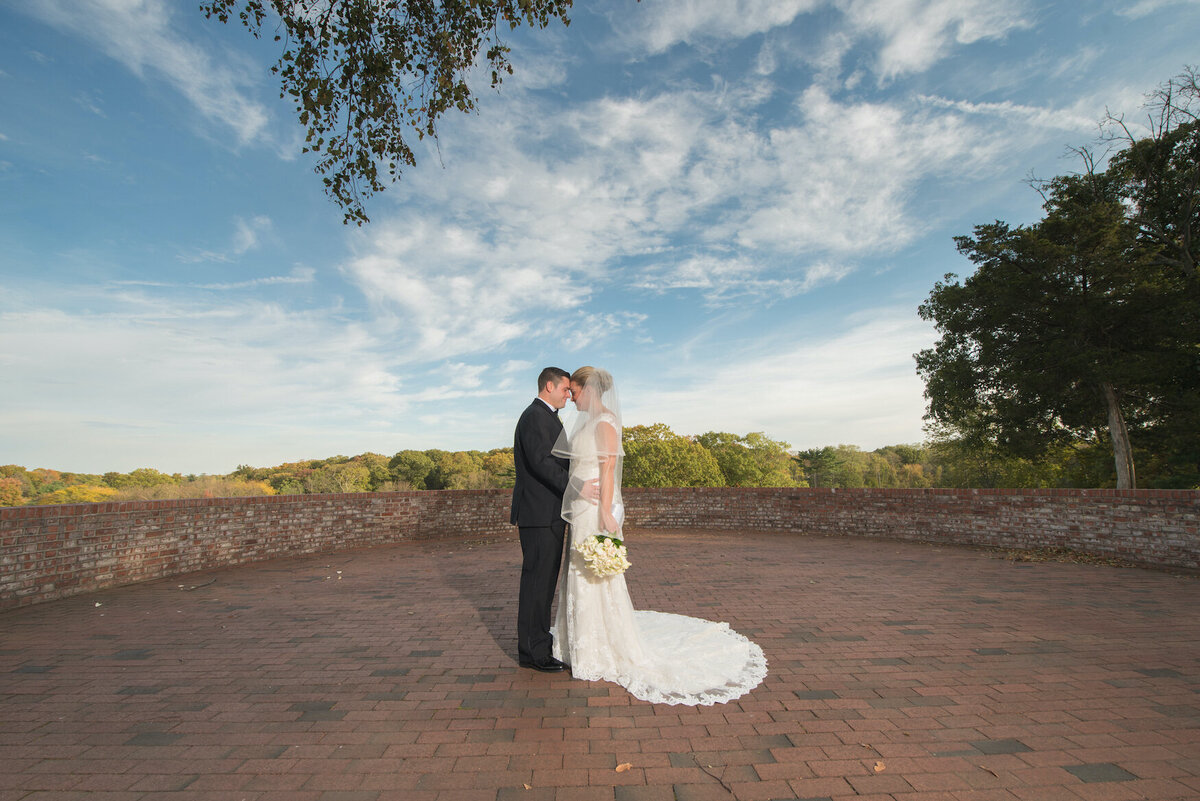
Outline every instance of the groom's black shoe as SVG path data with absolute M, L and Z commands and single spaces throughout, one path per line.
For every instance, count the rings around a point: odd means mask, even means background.
M 545 672 L 557 672 L 565 670 L 566 666 L 563 662 L 552 657 L 549 657 L 543 660 L 539 660 L 519 661 L 519 666 Z

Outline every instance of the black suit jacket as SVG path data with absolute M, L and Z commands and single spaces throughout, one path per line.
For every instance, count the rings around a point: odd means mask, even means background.
M 556 414 L 537 397 L 519 418 L 514 435 L 515 484 L 513 491 L 510 523 L 519 526 L 549 526 L 561 517 L 562 499 L 568 483 L 569 460 L 553 456 L 551 451 L 563 428 Z

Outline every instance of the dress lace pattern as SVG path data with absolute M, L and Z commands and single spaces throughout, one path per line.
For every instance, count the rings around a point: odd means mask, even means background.
M 667 704 L 706 705 L 729 702 L 743 696 L 761 683 L 767 674 L 767 662 L 761 648 L 725 624 L 676 614 L 634 609 L 623 574 L 599 578 L 588 567 L 582 556 L 571 547 L 571 541 L 599 533 L 599 508 L 579 498 L 565 514 L 571 521 L 554 630 L 554 656 L 568 663 L 575 679 L 616 682 L 642 701 Z M 571 479 L 589 480 L 600 473 L 593 424 L 581 429 L 572 440 Z M 614 509 L 618 507 L 619 497 L 614 498 Z M 596 420 L 608 422 L 603 415 Z

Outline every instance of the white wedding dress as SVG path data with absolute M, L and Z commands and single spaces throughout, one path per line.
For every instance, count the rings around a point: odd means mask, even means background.
M 767 673 L 767 663 L 761 648 L 723 623 L 668 613 L 634 610 L 623 575 L 598 577 L 571 544 L 600 532 L 598 505 L 569 495 L 564 507 L 564 517 L 570 520 L 554 630 L 553 655 L 569 665 L 574 679 L 611 681 L 624 687 L 636 698 L 653 703 L 707 705 L 732 701 L 761 684 Z M 620 423 L 614 415 L 603 412 L 577 430 L 570 438 L 571 477 L 574 487 L 600 475 L 595 426 L 602 422 L 614 426 L 620 443 Z M 612 507 L 616 519 L 623 519 L 618 471 Z M 629 556 L 637 571 L 636 545 Z

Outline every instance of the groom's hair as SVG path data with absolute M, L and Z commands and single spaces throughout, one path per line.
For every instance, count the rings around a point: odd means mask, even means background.
M 564 378 L 570 378 L 570 374 L 561 368 L 553 367 L 546 367 L 540 373 L 538 379 L 538 391 L 539 393 L 546 387 L 547 383 L 558 384 Z

